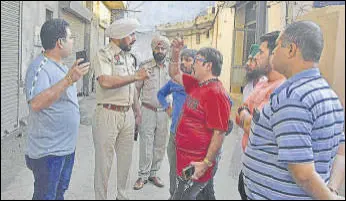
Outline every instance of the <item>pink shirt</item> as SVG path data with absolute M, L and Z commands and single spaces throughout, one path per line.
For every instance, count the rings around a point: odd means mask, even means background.
M 243 104 L 244 105 L 248 107 L 250 111 L 251 116 L 254 108 L 261 110 L 264 106 L 266 104 L 269 102 L 270 96 L 275 89 L 279 87 L 282 83 L 286 81 L 286 79 L 285 78 L 270 82 L 267 80 L 263 80 L 257 83 L 252 93 L 251 93 Z M 248 140 L 249 136 L 249 133 L 244 132 L 243 138 L 242 141 L 242 147 L 244 151 L 247 145 Z M 240 122 L 240 119 L 239 114 L 237 114 L 236 118 L 236 122 L 239 126 Z

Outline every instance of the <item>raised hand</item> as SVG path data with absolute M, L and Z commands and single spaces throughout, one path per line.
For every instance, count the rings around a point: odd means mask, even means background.
M 77 81 L 82 78 L 86 73 L 87 75 L 90 66 L 90 62 L 88 62 L 78 65 L 79 62 L 83 61 L 83 59 L 79 59 L 75 61 L 73 65 L 68 72 L 66 76 L 67 77 L 68 77 L 69 82 L 73 82 L 69 84 L 71 84 Z
M 184 41 L 182 36 L 179 35 L 175 38 L 174 38 L 171 44 L 172 58 L 173 61 L 175 62 L 179 62 L 179 55 L 181 50 L 183 49 L 184 45 Z

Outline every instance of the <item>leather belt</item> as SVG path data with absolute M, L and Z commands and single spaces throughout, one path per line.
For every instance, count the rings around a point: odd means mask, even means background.
M 166 110 L 163 108 L 157 108 L 147 103 L 143 102 L 142 101 L 142 105 L 147 108 L 155 112 L 163 112 Z
M 123 112 L 127 112 L 130 108 L 130 106 L 121 106 L 110 104 L 96 104 L 98 105 L 102 105 L 103 107 L 104 108 L 116 111 Z

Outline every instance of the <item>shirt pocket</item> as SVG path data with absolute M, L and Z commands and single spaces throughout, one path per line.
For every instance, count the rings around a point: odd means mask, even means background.
M 113 75 L 124 76 L 128 75 L 127 71 L 123 65 L 113 65 Z
M 149 79 L 144 81 L 144 85 L 147 90 L 153 90 L 155 88 L 156 82 L 156 78 L 154 77 L 150 77 Z

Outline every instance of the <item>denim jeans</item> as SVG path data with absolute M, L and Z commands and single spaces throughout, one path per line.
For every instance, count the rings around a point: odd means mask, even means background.
M 37 159 L 31 159 L 26 154 L 25 158 L 27 167 L 33 172 L 35 182 L 34 183 L 34 191 L 32 199 L 35 200 L 64 200 L 64 194 L 67 189 L 69 185 L 73 167 L 74 161 L 75 153 L 64 156 L 47 156 Z

